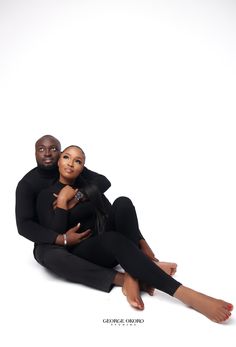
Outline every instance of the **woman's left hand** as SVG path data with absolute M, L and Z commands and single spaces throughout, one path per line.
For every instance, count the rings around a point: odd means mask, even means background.
M 74 189 L 70 186 L 68 185 L 64 187 L 63 187 L 59 193 L 60 194 L 53 194 L 56 198 L 53 203 L 53 208 L 55 209 L 58 207 L 62 208 L 67 210 L 75 206 L 77 202 L 76 203 L 75 195 L 78 190 L 79 189 Z M 74 200 L 74 202 L 71 201 Z
M 74 198 L 76 197 L 72 198 L 69 202 L 68 200 L 67 205 L 68 209 L 71 209 L 76 206 L 79 202 L 77 199 Z M 56 199 L 53 202 L 53 209 L 55 210 L 57 207 L 57 199 L 58 195 L 54 193 L 55 194 L 53 194 Z
M 78 190 L 79 189 L 73 189 L 71 186 L 67 185 L 63 187 L 60 191 L 57 198 L 59 199 L 57 200 L 63 200 L 67 202 L 71 200 L 75 195 Z

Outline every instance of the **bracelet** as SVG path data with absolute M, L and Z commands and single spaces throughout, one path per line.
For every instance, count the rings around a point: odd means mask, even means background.
M 67 244 L 67 235 L 65 234 L 63 234 L 64 242 L 64 246 L 68 245 Z

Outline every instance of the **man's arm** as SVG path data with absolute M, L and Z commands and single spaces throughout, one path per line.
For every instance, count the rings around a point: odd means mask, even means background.
M 81 175 L 84 178 L 90 182 L 96 185 L 101 193 L 104 193 L 110 188 L 111 184 L 109 180 L 104 176 L 90 170 L 85 167 Z
M 16 221 L 19 234 L 23 236 L 31 241 L 38 243 L 47 243 L 51 244 L 55 243 L 58 233 L 50 229 L 43 227 L 37 223 L 36 214 L 36 198 L 35 194 L 28 183 L 24 181 L 20 181 L 17 187 L 16 192 L 16 211 L 15 209 L 16 217 Z

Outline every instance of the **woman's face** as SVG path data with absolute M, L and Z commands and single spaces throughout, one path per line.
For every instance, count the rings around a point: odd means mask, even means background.
M 73 183 L 83 170 L 85 161 L 85 158 L 83 153 L 79 148 L 75 147 L 69 147 L 62 152 L 58 162 L 58 164 L 60 175 L 60 181 L 65 184 L 69 184 Z

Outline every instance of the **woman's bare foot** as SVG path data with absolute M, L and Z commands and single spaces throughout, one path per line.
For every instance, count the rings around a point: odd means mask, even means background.
M 213 298 L 201 293 L 195 291 L 191 289 L 181 285 L 175 292 L 174 297 L 201 313 L 211 320 L 218 323 L 222 322 L 226 320 L 231 316 L 231 312 L 233 309 L 233 305 L 225 301 Z
M 128 301 L 131 306 L 137 309 L 142 310 L 144 309 L 144 304 L 141 298 L 140 293 L 139 282 L 128 274 L 129 273 L 125 273 L 124 276 L 124 282 L 122 287 L 122 291 L 125 296 L 126 296 Z
M 168 262 L 154 261 L 154 263 L 169 275 L 172 276 L 176 273 L 177 269 L 177 264 L 175 263 Z

